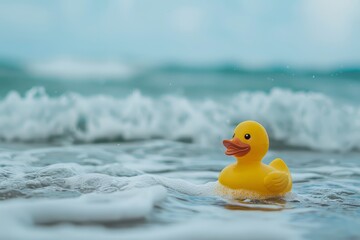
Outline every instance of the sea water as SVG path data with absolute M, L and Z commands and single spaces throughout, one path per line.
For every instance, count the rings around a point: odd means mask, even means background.
M 1 98 L 0 103 L 0 239 L 265 239 L 360 239 L 360 152 L 360 75 L 355 71 L 337 71 L 313 74 L 307 72 L 285 70 L 245 71 L 227 67 L 205 68 L 165 67 L 126 71 L 126 75 L 101 77 L 95 74 L 91 77 L 72 72 L 64 76 L 55 71 L 43 73 L 40 66 L 23 68 L 5 65 L 0 73 Z M 232 129 L 237 123 L 251 118 L 262 123 L 269 131 L 271 147 L 263 162 L 268 163 L 277 156 L 283 158 L 291 170 L 294 183 L 292 192 L 283 198 L 258 201 L 246 199 L 235 199 L 219 195 L 217 191 L 217 178 L 220 171 L 235 160 L 224 155 L 221 140 L 232 136 Z

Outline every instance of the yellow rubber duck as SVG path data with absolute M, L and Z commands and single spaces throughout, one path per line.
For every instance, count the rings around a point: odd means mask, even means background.
M 234 131 L 234 134 L 231 140 L 224 140 L 223 144 L 226 148 L 225 154 L 236 158 L 236 162 L 224 168 L 219 176 L 219 182 L 224 188 L 235 192 L 237 191 L 246 194 L 239 194 L 239 197 L 262 199 L 282 196 L 291 191 L 292 187 L 292 181 L 289 169 L 283 160 L 279 158 L 277 158 L 268 165 L 261 162 L 268 150 L 269 146 L 269 140 L 268 135 L 264 127 L 256 121 L 245 121 L 237 125 Z

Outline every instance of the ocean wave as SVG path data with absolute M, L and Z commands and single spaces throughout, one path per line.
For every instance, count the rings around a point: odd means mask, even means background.
M 71 57 L 61 57 L 45 60 L 47 61 L 27 62 L 20 62 L 3 59 L 0 59 L 0 72 L 26 72 L 41 76 L 48 76 L 67 79 L 84 79 L 99 80 L 117 78 L 125 78 L 130 77 L 139 73 L 177 73 L 230 74 L 239 74 L 264 75 L 293 74 L 307 76 L 323 76 L 344 77 L 355 79 L 359 78 L 360 72 L 359 67 L 350 66 L 338 68 L 291 68 L 288 66 L 246 65 L 235 62 L 226 62 L 214 64 L 192 64 L 190 65 L 178 62 L 160 62 L 148 64 L 142 61 L 123 61 L 112 59 L 105 60 L 97 59 L 82 59 Z
M 119 98 L 103 95 L 85 97 L 78 94 L 71 93 L 56 97 L 49 97 L 43 88 L 33 88 L 23 96 L 16 92 L 9 93 L 0 103 L 0 140 L 12 141 L 38 142 L 56 140 L 75 142 L 124 141 L 158 138 L 196 142 L 200 144 L 218 144 L 224 138 L 231 136 L 232 129 L 237 123 L 247 119 L 252 119 L 260 122 L 267 128 L 272 141 L 279 142 L 287 146 L 304 147 L 316 150 L 326 150 L 346 151 L 360 149 L 360 107 L 341 104 L 320 93 L 302 92 L 294 92 L 289 90 L 274 88 L 269 93 L 261 92 L 241 92 L 234 96 L 218 101 L 209 99 L 199 100 L 178 96 L 161 96 L 156 98 L 145 96 L 137 91 L 124 98 Z

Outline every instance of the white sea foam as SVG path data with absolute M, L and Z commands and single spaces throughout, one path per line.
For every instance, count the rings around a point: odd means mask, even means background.
M 0 237 L 3 239 L 34 239 L 38 240 L 45 239 L 155 239 L 263 239 L 300 239 L 301 232 L 292 225 L 288 218 L 279 214 L 269 215 L 265 215 L 259 218 L 256 212 L 241 212 L 237 214 L 239 218 L 244 219 L 241 223 L 233 221 L 234 216 L 233 212 L 218 208 L 215 212 L 210 205 L 207 210 L 212 211 L 213 219 L 195 218 L 182 223 L 170 225 L 160 225 L 146 229 L 108 229 L 98 226 L 89 226 L 84 223 L 90 223 L 109 222 L 113 220 L 121 221 L 126 219 L 131 220 L 142 218 L 148 214 L 149 208 L 136 207 L 136 204 L 148 200 L 143 198 L 135 202 L 125 201 L 120 198 L 108 198 L 104 201 L 101 199 L 92 199 L 93 195 L 87 199 L 92 201 L 84 201 L 82 199 L 30 201 L 24 204 L 24 201 L 13 201 L 0 204 L 1 222 L 1 226 L 12 231 L 0 231 Z M 53 227 L 42 227 L 37 224 L 54 223 L 54 221 L 60 221 L 67 224 L 57 225 Z M 86 220 L 81 227 L 70 224 L 79 220 Z
M 188 210 L 205 212 L 211 215 L 212 219 L 205 218 L 200 216 L 179 223 L 162 225 L 158 224 L 150 228 L 142 227 L 140 222 L 136 223 L 141 226 L 135 228 L 118 228 L 110 229 L 104 228 L 102 224 L 124 224 L 148 217 L 152 212 L 155 205 L 162 206 L 163 211 L 170 211 L 178 205 L 182 207 L 181 202 L 171 202 L 171 206 L 163 205 L 163 201 L 167 195 L 164 187 L 189 196 L 209 196 L 214 195 L 215 182 L 206 184 L 195 184 L 179 179 L 174 179 L 153 175 L 143 175 L 132 177 L 115 177 L 102 174 L 90 173 L 84 173 L 79 166 L 74 166 L 70 164 L 58 165 L 42 168 L 37 171 L 38 178 L 46 178 L 48 173 L 61 172 L 71 174 L 60 174 L 63 181 L 58 182 L 62 188 L 70 188 L 81 192 L 85 189 L 92 189 L 88 193 L 76 198 L 56 199 L 23 199 L 9 200 L 0 202 L 0 239 L 80 239 L 209 239 L 237 239 L 241 238 L 250 239 L 260 239 L 265 237 L 269 239 L 298 239 L 301 233 L 291 225 L 286 216 L 278 214 L 270 215 L 264 215 L 260 219 L 257 212 L 238 212 L 229 211 L 225 208 L 211 204 L 192 205 L 186 206 Z M 244 206 L 250 209 L 254 207 L 264 208 L 267 206 L 246 204 Z M 110 185 L 116 188 L 115 192 L 109 193 L 105 190 Z M 59 178 L 59 174 L 50 174 L 52 179 Z M 246 219 L 239 224 L 238 220 L 234 223 L 234 219 Z M 55 184 L 55 182 L 47 178 L 50 183 Z M 237 203 L 229 203 L 233 205 L 241 205 Z M 262 231 L 257 231 L 260 226 Z M 6 232 L 5 229 L 12 229 Z
M 123 177 L 119 178 L 97 173 L 87 173 L 70 177 L 66 179 L 61 183 L 65 188 L 74 189 L 81 192 L 91 192 L 95 191 L 102 192 L 107 192 L 112 189 L 117 190 L 127 190 L 135 188 L 144 188 L 153 186 L 160 185 L 184 194 L 195 196 L 213 196 L 216 194 L 215 189 L 217 182 L 210 182 L 206 184 L 195 184 L 184 180 L 164 177 L 155 175 L 148 175 L 150 174 L 136 176 L 132 177 Z
M 333 150 L 346 151 L 354 149 L 360 149 L 360 107 L 334 103 L 329 97 L 316 93 L 295 92 L 281 89 L 273 89 L 270 93 L 258 92 L 253 93 L 243 92 L 226 100 L 219 102 L 211 100 L 191 100 L 184 97 L 174 96 L 164 96 L 157 98 L 146 97 L 137 91 L 125 98 L 116 98 L 108 96 L 96 96 L 86 97 L 76 94 L 68 94 L 58 97 L 49 97 L 42 88 L 33 88 L 23 97 L 16 92 L 9 93 L 0 103 L 0 139 L 8 141 L 46 141 L 50 139 L 59 139 L 71 141 L 89 142 L 103 140 L 130 140 L 156 138 L 158 137 L 172 140 L 185 139 L 202 144 L 218 144 L 224 138 L 229 137 L 235 124 L 247 119 L 253 119 L 262 123 L 268 130 L 271 139 L 279 141 L 286 145 L 309 148 L 319 150 Z
M 87 194 L 77 198 L 63 199 L 58 199 L 26 200 L 13 200 L 0 203 L 0 224 L 1 228 L 0 235 L 0 239 L 23 239 L 24 237 L 28 239 L 43 239 L 43 234 L 47 235 L 47 239 L 63 239 L 63 236 L 54 237 L 49 234 L 47 230 L 41 232 L 37 231 L 42 228 L 33 226 L 37 224 L 64 223 L 94 223 L 124 221 L 135 220 L 145 218 L 152 210 L 155 205 L 165 198 L 166 194 L 165 188 L 158 186 L 151 187 L 107 194 L 101 194 L 95 193 Z M 12 230 L 5 232 L 5 228 Z M 74 238 L 69 235 L 67 239 Z M 60 230 L 56 229 L 54 233 Z

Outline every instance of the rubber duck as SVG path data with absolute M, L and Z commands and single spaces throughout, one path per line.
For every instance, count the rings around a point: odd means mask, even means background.
M 292 180 L 290 172 L 283 159 L 277 158 L 268 165 L 261 162 L 269 148 L 269 140 L 268 135 L 265 129 L 260 123 L 253 121 L 244 121 L 236 126 L 232 139 L 228 140 L 223 140 L 223 144 L 226 148 L 225 155 L 236 157 L 236 162 L 224 168 L 219 175 L 219 183 L 226 189 L 238 193 L 238 197 L 257 199 L 263 199 L 283 196 L 292 190 Z

